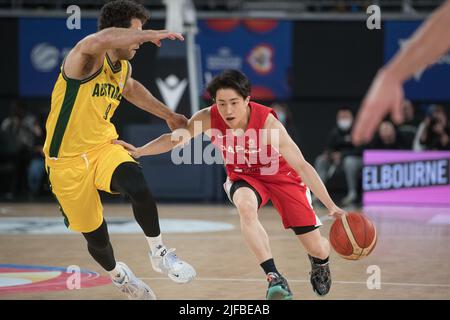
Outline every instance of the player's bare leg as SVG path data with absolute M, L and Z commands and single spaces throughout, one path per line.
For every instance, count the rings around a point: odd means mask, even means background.
M 259 263 L 272 258 L 272 255 L 269 243 L 269 238 L 264 228 L 259 221 L 257 213 L 258 209 L 258 202 L 254 191 L 249 188 L 243 187 L 237 190 L 233 196 L 233 201 L 237 208 L 240 217 L 241 231 L 247 245 L 255 255 Z
M 254 254 L 263 269 L 266 273 L 269 284 L 266 296 L 267 300 L 283 300 L 292 299 L 292 294 L 286 280 L 276 269 L 272 256 L 268 236 L 264 228 L 260 222 L 257 215 L 258 207 L 258 201 L 254 191 L 246 187 L 237 189 L 233 196 L 233 201 L 237 208 L 240 217 L 241 231 L 247 245 Z
M 297 236 L 307 252 L 311 265 L 310 279 L 314 292 L 321 296 L 326 295 L 329 291 L 331 287 L 331 276 L 329 266 L 330 245 L 328 240 L 321 236 L 319 229 L 316 229 L 307 233 L 298 235 Z

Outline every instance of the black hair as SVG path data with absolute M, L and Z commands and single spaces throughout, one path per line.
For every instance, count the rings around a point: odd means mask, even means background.
M 129 28 L 131 25 L 131 20 L 134 18 L 138 19 L 144 24 L 149 18 L 149 13 L 145 7 L 141 4 L 131 0 L 116 0 L 107 3 L 101 8 L 100 15 L 98 21 L 98 29 L 102 30 L 106 28 L 112 27 Z
M 232 89 L 234 90 L 245 99 L 250 95 L 251 89 L 251 85 L 249 79 L 241 72 L 237 70 L 225 70 L 220 74 L 215 77 L 207 86 L 207 90 L 211 97 L 214 101 L 218 90 L 223 89 Z

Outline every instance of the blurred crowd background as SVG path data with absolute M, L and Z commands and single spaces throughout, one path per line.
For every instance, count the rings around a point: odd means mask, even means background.
M 394 1 L 324 1 L 198 0 L 193 2 L 197 12 L 195 48 L 199 81 L 194 84 L 200 91 L 200 108 L 212 104 L 204 92 L 205 83 L 223 69 L 238 68 L 244 71 L 253 83 L 252 96 L 254 100 L 272 107 L 308 160 L 313 164 L 331 192 L 345 205 L 361 203 L 361 173 L 364 150 L 450 150 L 450 131 L 448 115 L 450 111 L 450 56 L 445 56 L 435 65 L 417 75 L 405 85 L 404 113 L 406 122 L 395 126 L 388 117 L 382 122 L 374 139 L 366 145 L 359 147 L 352 145 L 350 134 L 360 103 L 376 72 L 401 46 L 403 42 L 442 1 Z M 49 110 L 51 90 L 56 79 L 61 61 L 74 44 L 85 35 L 96 31 L 95 21 L 99 8 L 106 2 L 97 0 L 65 1 L 0 0 L 0 28 L 3 47 L 0 53 L 1 74 L 0 85 L 0 201 L 49 201 L 51 196 L 45 173 L 42 148 L 45 137 L 45 121 Z M 203 164 L 174 166 L 167 154 L 142 160 L 148 181 L 159 201 L 225 202 L 221 185 L 225 175 L 221 165 L 205 168 Z M 132 62 L 133 76 L 147 86 L 155 96 L 175 110 L 189 117 L 192 113 L 188 88 L 180 96 L 171 98 L 164 95 L 159 82 L 173 88 L 186 82 L 188 78 L 186 43 L 165 43 L 161 49 L 145 44 Z M 138 145 L 169 130 L 163 122 L 123 101 L 113 118 L 121 137 Z M 146 27 L 159 30 L 165 27 L 166 5 L 169 0 L 161 1 L 141 0 L 151 12 L 151 20 Z M 65 29 L 66 6 L 78 4 L 82 11 L 82 30 Z M 367 7 L 374 3 L 382 9 L 381 29 L 369 30 L 366 25 Z

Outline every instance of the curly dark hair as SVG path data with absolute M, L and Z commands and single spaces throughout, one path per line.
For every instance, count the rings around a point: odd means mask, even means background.
M 210 94 L 211 98 L 215 100 L 217 91 L 220 89 L 233 89 L 240 95 L 245 99 L 250 95 L 251 89 L 251 85 L 249 79 L 241 72 L 237 70 L 230 69 L 224 71 L 218 75 L 211 81 L 207 87 L 207 92 Z
M 129 28 L 131 24 L 131 20 L 134 18 L 140 19 L 143 25 L 149 18 L 149 13 L 145 7 L 141 4 L 131 0 L 115 0 L 106 4 L 102 7 L 98 21 L 98 29 L 100 30 L 111 27 Z

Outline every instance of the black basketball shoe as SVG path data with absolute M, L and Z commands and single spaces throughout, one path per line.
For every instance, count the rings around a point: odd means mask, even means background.
M 331 287 L 331 276 L 329 266 L 329 261 L 324 264 L 319 264 L 315 263 L 312 256 L 308 255 L 312 268 L 310 273 L 311 277 L 310 280 L 314 291 L 317 295 L 322 296 L 326 295 L 329 291 Z
M 266 300 L 292 300 L 293 295 L 290 289 L 287 281 L 284 277 L 279 274 L 274 272 L 271 272 L 267 274 L 268 287 L 266 295 Z

